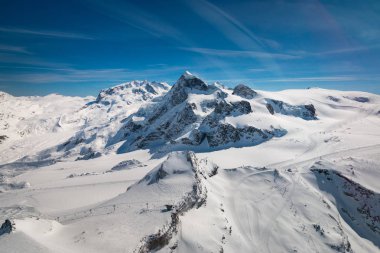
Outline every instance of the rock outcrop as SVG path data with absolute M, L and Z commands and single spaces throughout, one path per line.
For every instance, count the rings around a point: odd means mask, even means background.
M 15 229 L 14 227 L 14 223 L 10 220 L 8 219 L 7 218 L 1 226 L 0 229 L 0 236 L 7 233 L 9 234 L 10 233 Z
M 254 98 L 257 94 L 256 92 L 249 87 L 245 85 L 241 84 L 238 84 L 234 89 L 232 94 L 237 95 L 244 98 L 249 99 L 250 99 Z
M 291 105 L 282 101 L 278 100 L 270 99 L 266 99 L 267 104 L 266 105 L 266 106 L 268 110 L 271 114 L 277 113 L 285 115 L 288 115 L 301 118 L 305 120 L 315 120 L 317 119 L 316 115 L 316 111 L 315 107 L 311 104 L 303 105 Z

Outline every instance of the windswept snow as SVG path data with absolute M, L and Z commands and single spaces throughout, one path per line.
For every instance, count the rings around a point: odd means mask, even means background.
M 208 84 L 188 71 L 171 87 L 165 83 L 134 81 L 103 90 L 94 98 L 67 97 L 56 95 L 41 97 L 16 97 L 0 92 L 0 215 L 0 252 L 181 252 L 379 252 L 380 238 L 380 96 L 368 93 L 319 89 L 291 90 L 272 92 L 253 90 L 245 85 L 239 85 L 233 90 L 218 84 Z

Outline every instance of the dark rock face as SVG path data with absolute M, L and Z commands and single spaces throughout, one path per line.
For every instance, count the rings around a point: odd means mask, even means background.
M 190 104 L 186 103 L 182 110 L 161 122 L 155 130 L 144 137 L 137 141 L 138 148 L 144 148 L 153 142 L 158 141 L 162 142 L 169 141 L 176 138 L 183 130 L 192 124 L 197 121 L 197 117 L 193 109 L 195 105 Z M 156 117 L 157 120 L 160 117 Z
M 247 86 L 242 84 L 238 84 L 234 89 L 232 94 L 237 95 L 244 98 L 249 99 L 250 99 L 254 98 L 257 94 L 256 92 Z
M 142 164 L 139 160 L 133 159 L 131 160 L 126 160 L 119 163 L 113 167 L 112 167 L 110 171 L 117 171 L 121 170 L 130 169 L 138 167 L 143 167 L 147 165 Z
M 229 103 L 225 101 L 219 101 L 221 102 L 216 102 L 213 105 L 215 108 L 213 112 L 203 119 L 202 124 L 203 128 L 208 128 L 209 127 L 213 128 L 217 126 L 220 123 L 218 122 L 228 116 L 237 116 L 251 113 L 252 109 L 250 103 L 246 101 L 242 101 Z
M 145 85 L 146 90 L 151 93 L 153 94 L 157 94 L 157 92 L 153 87 L 153 86 L 148 83 L 148 84 Z
M 7 218 L 1 226 L 0 229 L 0 236 L 7 233 L 9 234 L 10 233 L 14 230 L 14 224 L 8 219 Z
M 332 169 L 325 169 L 330 167 L 329 163 L 326 165 L 322 163 L 315 163 L 311 169 L 316 177 L 320 189 L 325 191 L 332 195 L 335 199 L 337 208 L 343 218 L 360 236 L 369 240 L 379 247 L 380 245 L 380 211 L 380 194 L 366 188 L 343 175 L 339 172 Z
M 272 105 L 270 104 L 266 104 L 266 107 L 270 113 L 271 114 L 273 115 L 274 114 L 274 110 Z
M 186 74 L 185 74 L 181 76 L 176 85 L 187 88 L 199 90 L 204 91 L 208 90 L 208 85 L 200 79 L 197 77 L 193 76 L 189 76 Z
M 0 144 L 5 141 L 8 137 L 9 136 L 4 135 L 0 135 Z
M 339 102 L 341 100 L 339 98 L 332 96 L 328 96 L 328 99 L 335 102 Z
M 164 114 L 168 111 L 168 109 L 167 105 L 163 104 L 165 105 L 161 105 L 163 106 L 157 108 L 148 119 L 148 121 L 150 124 L 154 122 L 155 122 L 155 120 L 162 116 Z
M 234 114 L 234 116 L 246 114 L 248 114 L 252 112 L 252 109 L 250 103 L 246 101 L 243 101 L 228 103 L 224 101 L 222 101 L 216 104 L 214 112 L 218 114 L 223 114 L 227 116 Z
M 164 133 L 160 131 L 156 131 L 149 133 L 147 136 L 139 138 L 136 139 L 136 146 L 141 149 L 143 149 L 149 147 L 149 145 L 155 142 L 160 142 L 164 143 L 165 141 L 163 137 L 164 135 Z
M 101 156 L 102 154 L 100 152 L 94 151 L 91 148 L 87 150 L 85 148 L 81 153 L 82 156 L 77 158 L 76 160 L 88 160 L 97 158 Z
M 352 99 L 354 100 L 361 103 L 366 103 L 370 101 L 369 98 L 365 97 L 356 97 Z
M 168 121 L 163 125 L 168 124 L 169 126 L 167 129 L 167 135 L 169 138 L 177 135 L 184 129 L 188 126 L 197 121 L 197 117 L 193 110 L 193 106 L 189 104 L 186 104 L 185 108 L 180 112 L 176 115 L 174 119 L 170 121 Z
M 273 137 L 279 137 L 285 135 L 287 131 L 276 129 L 272 131 L 262 130 L 251 126 L 247 126 L 242 128 L 237 128 L 229 124 L 218 124 L 216 128 L 211 131 L 206 133 L 206 137 L 210 147 L 216 147 L 241 142 L 246 142 L 245 146 L 246 145 L 256 145 L 265 141 Z
M 240 140 L 240 137 L 239 132 L 236 128 L 229 124 L 219 124 L 214 131 L 212 131 L 206 134 L 206 136 L 208 143 L 211 147 L 215 147 L 220 145 L 224 145 L 230 142 L 236 142 Z
M 316 111 L 315 107 L 311 104 L 303 106 L 305 107 L 305 109 L 309 111 L 311 116 L 315 117 Z M 309 114 L 303 114 L 306 116 Z
M 345 97 L 345 98 L 358 102 L 363 103 L 367 103 L 371 100 L 367 97 Z
M 307 105 L 291 105 L 286 103 L 282 101 L 271 99 L 266 99 L 267 103 L 266 107 L 271 114 L 278 113 L 286 115 L 289 115 L 301 118 L 305 120 L 315 120 L 317 119 L 316 115 L 316 111 L 315 107 L 311 104 Z
M 179 104 L 183 102 L 188 98 L 188 94 L 184 88 L 180 86 L 176 86 L 172 88 L 171 93 L 172 91 L 171 104 L 174 106 Z
M 127 129 L 132 132 L 136 132 L 137 131 L 143 127 L 142 125 L 137 123 L 133 121 L 129 121 L 125 126 L 125 129 Z
M 177 105 L 183 102 L 188 98 L 188 94 L 189 92 L 193 92 L 193 90 L 203 91 L 207 91 L 210 87 L 200 79 L 197 77 L 185 74 L 181 76 L 177 82 L 173 87 L 170 92 L 171 93 L 171 97 L 170 101 L 173 106 Z
M 143 180 L 148 181 L 148 185 L 150 185 L 156 183 L 165 178 L 168 174 L 164 169 L 162 165 L 159 170 L 154 174 L 152 175 L 147 175 L 147 177 L 144 177 Z

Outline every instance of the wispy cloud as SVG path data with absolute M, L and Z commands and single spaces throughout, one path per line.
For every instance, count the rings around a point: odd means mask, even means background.
M 5 53 L 0 52 L 0 63 L 5 64 L 6 64 L 11 68 L 21 67 L 26 68 L 28 67 L 33 68 L 67 68 L 69 65 L 65 63 L 53 62 L 49 61 L 27 54 L 19 55 L 21 54 L 15 54 L 11 52 L 3 52 Z
M 164 20 L 160 17 L 137 6 L 127 1 L 123 1 L 117 0 L 112 2 L 101 0 L 88 0 L 87 2 L 90 7 L 92 7 L 99 12 L 111 18 L 119 21 L 129 25 L 143 31 L 156 37 L 164 37 L 181 41 L 185 40 L 185 35 L 179 30 Z
M 225 36 L 223 38 L 231 42 L 236 46 L 238 50 L 222 50 L 222 51 L 198 49 L 193 51 L 200 53 L 202 51 L 209 56 L 217 56 L 221 60 L 220 56 L 227 57 L 244 57 L 253 64 L 258 60 L 262 66 L 272 69 L 279 75 L 282 75 L 282 70 L 276 61 L 282 59 L 291 59 L 300 58 L 297 56 L 284 54 L 282 53 L 272 53 L 273 49 L 281 48 L 281 44 L 274 40 L 260 37 L 256 34 L 234 16 L 211 2 L 204 0 L 199 0 L 195 1 L 185 1 L 192 10 L 205 21 L 213 26 L 217 30 Z M 232 72 L 233 66 L 228 66 L 223 70 Z M 230 63 L 224 61 L 226 66 Z M 240 75 L 244 75 L 242 72 Z
M 159 80 L 163 80 L 167 74 L 171 74 L 174 71 L 183 71 L 184 66 L 170 66 L 172 67 L 150 68 L 142 70 L 136 70 L 121 68 L 90 69 L 80 69 L 69 67 L 65 68 L 33 67 L 17 67 L 21 70 L 14 73 L 0 72 L 0 82 L 13 83 L 86 83 L 90 82 L 99 83 L 104 83 L 105 87 L 110 85 L 124 82 L 130 80 L 142 79 L 143 80 L 149 78 Z M 0 68 L 9 68 L 5 66 L 0 66 Z M 38 72 L 34 72 L 33 70 L 39 70 Z
M 234 58 L 243 57 L 265 59 L 275 59 L 286 60 L 302 58 L 300 56 L 289 54 L 278 53 L 274 53 L 258 51 L 233 50 L 223 50 L 219 49 L 203 48 L 182 48 L 180 49 L 196 53 L 215 56 L 222 57 L 236 57 Z
M 225 37 L 234 43 L 238 46 L 243 49 L 257 49 L 270 45 L 277 47 L 279 46 L 279 43 L 273 40 L 267 39 L 262 38 L 256 35 L 249 29 L 237 19 L 233 16 L 215 5 L 205 0 L 199 0 L 195 1 L 185 1 L 192 9 L 196 13 L 205 20 L 216 28 L 225 35 Z
M 340 54 L 347 54 L 365 51 L 369 51 L 375 49 L 380 49 L 380 44 L 375 44 L 371 45 L 361 46 L 351 47 L 341 48 L 323 51 L 315 52 L 311 52 L 302 50 L 298 50 L 288 51 L 288 53 L 300 56 L 301 57 L 320 56 L 324 56 Z
M 10 45 L 0 44 L 0 51 L 4 52 L 19 53 L 28 54 L 32 54 L 24 47 Z
M 352 81 L 357 81 L 361 79 L 355 76 L 320 76 L 318 77 L 302 77 L 274 79 L 267 79 L 264 81 L 273 82 L 333 82 Z
M 92 37 L 84 34 L 76 33 L 70 33 L 58 31 L 49 31 L 37 30 L 18 28 L 0 27 L 0 32 L 7 33 L 13 33 L 27 35 L 31 35 L 49 37 L 61 38 L 72 39 L 79 39 L 90 40 L 95 39 Z
M 249 68 L 247 71 L 255 73 L 259 72 L 263 72 L 270 71 L 270 69 L 266 68 Z
M 216 81 L 228 83 L 254 83 L 258 84 L 259 83 L 265 84 L 284 83 L 290 84 L 293 83 L 342 83 L 349 82 L 372 81 L 376 81 L 376 82 L 380 81 L 380 75 L 358 76 L 352 76 L 346 75 L 348 76 L 323 76 L 297 77 L 275 78 L 268 79 L 262 78 L 246 78 L 228 79 L 210 80 L 212 81 Z

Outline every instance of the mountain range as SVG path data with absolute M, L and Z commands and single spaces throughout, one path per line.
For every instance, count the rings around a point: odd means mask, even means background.
M 252 89 L 249 85 L 239 84 L 232 89 L 219 83 L 209 84 L 186 70 L 173 85 L 162 82 L 132 81 L 100 91 L 97 97 L 70 97 L 54 94 L 43 97 L 16 97 L 0 91 L 0 225 L 0 252 L 379 252 L 380 243 L 380 95 L 356 91 L 343 91 L 315 88 L 270 92 Z

